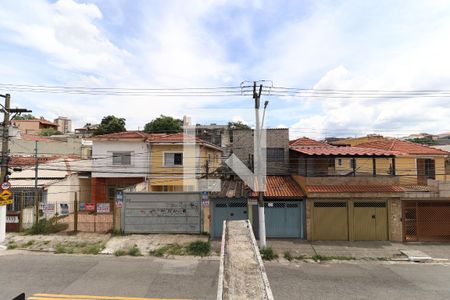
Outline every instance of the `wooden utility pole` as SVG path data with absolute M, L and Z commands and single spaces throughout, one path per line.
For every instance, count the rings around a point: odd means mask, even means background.
M 6 177 L 8 170 L 8 164 L 9 140 L 9 136 L 10 114 L 10 94 L 6 94 L 4 97 L 5 99 L 5 103 L 3 111 L 4 111 L 4 117 L 2 129 L 3 129 L 2 134 L 2 147 L 1 168 L 1 180 L 3 183 L 6 179 Z
M 77 192 L 75 192 L 74 205 L 73 209 L 74 211 L 74 233 L 77 233 L 78 231 L 78 210 L 79 206 L 78 201 L 78 197 Z

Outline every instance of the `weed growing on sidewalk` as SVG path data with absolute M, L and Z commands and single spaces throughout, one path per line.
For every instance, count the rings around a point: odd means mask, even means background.
M 139 248 L 138 249 L 137 245 L 133 245 L 128 251 L 128 255 L 133 256 L 140 256 L 142 255 Z
M 169 244 L 150 251 L 149 255 L 158 257 L 162 257 L 167 254 L 168 255 L 185 255 L 186 253 L 184 247 L 178 244 Z
M 203 257 L 209 255 L 211 251 L 211 245 L 209 241 L 196 241 L 189 243 L 186 247 L 186 251 L 188 255 L 199 256 Z
M 122 256 L 127 255 L 127 251 L 123 249 L 117 249 L 114 253 L 115 256 Z
M 7 245 L 7 250 L 12 250 L 17 248 L 19 246 L 13 241 L 9 241 Z
M 25 231 L 25 234 L 31 235 L 44 234 L 50 234 L 59 232 L 64 230 L 68 228 L 68 224 L 58 223 L 58 221 L 61 217 L 54 216 L 49 219 L 42 219 L 37 223 L 33 224 L 33 226 Z
M 312 255 L 312 259 L 317 262 L 323 261 L 340 260 L 355 260 L 356 258 L 348 256 L 326 256 L 318 254 L 317 254 L 313 256 Z
M 260 250 L 261 256 L 263 260 L 273 260 L 278 258 L 278 256 L 273 250 L 270 246 L 269 246 Z
M 104 244 L 100 242 L 96 243 L 90 244 L 86 242 L 77 243 L 75 242 L 68 242 L 66 243 L 60 243 L 56 245 L 55 249 L 55 253 L 58 254 L 62 253 L 73 254 L 73 253 L 78 254 L 89 254 L 96 255 L 100 253 L 104 248 Z
M 284 258 L 289 261 L 298 260 L 303 260 L 307 257 L 304 255 L 300 255 L 296 256 L 290 255 L 292 254 L 288 251 L 285 251 L 284 254 Z

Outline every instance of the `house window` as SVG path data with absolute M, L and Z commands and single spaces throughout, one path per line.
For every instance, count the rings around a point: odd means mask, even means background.
M 113 165 L 131 165 L 131 152 L 114 152 L 113 155 Z
M 342 160 L 340 157 L 338 160 L 338 165 L 341 166 L 342 166 Z
M 280 162 L 284 161 L 284 148 L 267 148 L 267 161 L 270 162 Z
M 425 159 L 425 177 L 429 179 L 435 179 L 435 161 L 432 159 Z
M 181 166 L 183 165 L 183 153 L 164 153 L 164 166 L 168 167 Z

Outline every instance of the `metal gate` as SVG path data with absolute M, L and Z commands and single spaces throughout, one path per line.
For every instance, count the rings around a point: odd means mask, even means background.
M 167 192 L 163 193 L 151 192 L 140 193 L 124 192 L 124 204 L 122 211 L 121 225 L 125 233 L 201 233 L 201 207 L 200 203 L 201 199 L 200 193 L 194 192 Z
M 303 213 L 303 201 L 275 201 L 271 202 L 266 200 L 265 205 L 265 210 L 266 232 L 267 237 L 290 238 L 304 238 L 303 227 L 304 222 Z
M 354 237 L 352 238 L 356 241 L 383 241 L 388 239 L 387 224 L 387 213 L 386 202 L 354 202 L 353 209 L 353 231 Z
M 403 239 L 405 242 L 414 241 L 424 242 L 431 241 L 443 241 L 450 242 L 450 201 L 402 201 L 402 208 L 403 230 Z
M 213 230 L 211 231 L 214 238 L 221 237 L 222 233 L 223 221 L 226 220 L 243 220 L 248 219 L 248 210 L 247 199 L 232 199 L 234 200 L 227 199 L 216 199 L 212 201 L 213 207 L 212 218 Z
M 313 240 L 349 240 L 348 219 L 347 201 L 330 201 L 328 202 L 314 202 L 313 213 Z

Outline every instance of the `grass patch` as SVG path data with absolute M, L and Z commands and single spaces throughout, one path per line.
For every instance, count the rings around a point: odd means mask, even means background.
M 61 254 L 65 253 L 70 254 L 74 253 L 74 248 L 70 246 L 65 245 L 60 243 L 61 244 L 57 244 L 55 248 L 55 253 L 57 254 Z
M 169 244 L 150 251 L 149 255 L 157 257 L 162 257 L 165 255 L 185 255 L 186 253 L 184 247 L 180 245 L 175 243 L 176 244 Z
M 60 253 L 77 254 L 91 254 L 95 255 L 101 252 L 104 248 L 104 244 L 100 242 L 94 243 L 80 242 L 82 243 L 72 242 L 68 242 L 64 243 L 60 243 L 56 245 L 55 249 L 55 253 L 60 254 Z
M 323 261 L 340 260 L 355 260 L 355 258 L 354 257 L 346 256 L 328 256 L 317 254 L 313 256 L 312 255 L 312 259 L 317 262 L 319 261 Z
M 128 255 L 133 256 L 140 256 L 142 255 L 140 249 L 136 246 L 138 245 L 132 245 L 134 246 L 129 249 L 128 250 Z
M 104 248 L 103 244 L 101 243 L 97 243 L 99 244 L 95 244 L 86 246 L 82 249 L 82 253 L 85 254 L 89 254 L 96 255 L 100 253 Z
M 35 241 L 33 240 L 29 240 L 29 241 L 23 244 L 22 247 L 22 248 L 26 248 L 31 246 L 33 245 Z
M 273 260 L 278 258 L 278 256 L 273 250 L 270 246 L 269 246 L 260 250 L 260 253 L 263 260 L 269 260 L 267 261 Z
M 17 248 L 19 246 L 13 241 L 9 241 L 11 242 L 8 242 L 7 246 L 7 250 L 12 250 Z
M 123 249 L 117 249 L 114 253 L 115 256 L 122 256 L 127 255 L 127 251 Z
M 25 231 L 25 234 L 29 235 L 48 234 L 56 233 L 67 229 L 68 228 L 68 224 L 60 223 L 57 222 L 61 219 L 61 217 L 55 216 L 48 219 L 42 219 L 37 223 L 33 224 L 33 226 Z
M 209 255 L 211 251 L 211 245 L 209 241 L 202 241 L 198 240 L 200 241 L 195 241 L 188 244 L 185 248 L 188 255 L 199 256 L 203 257 Z

